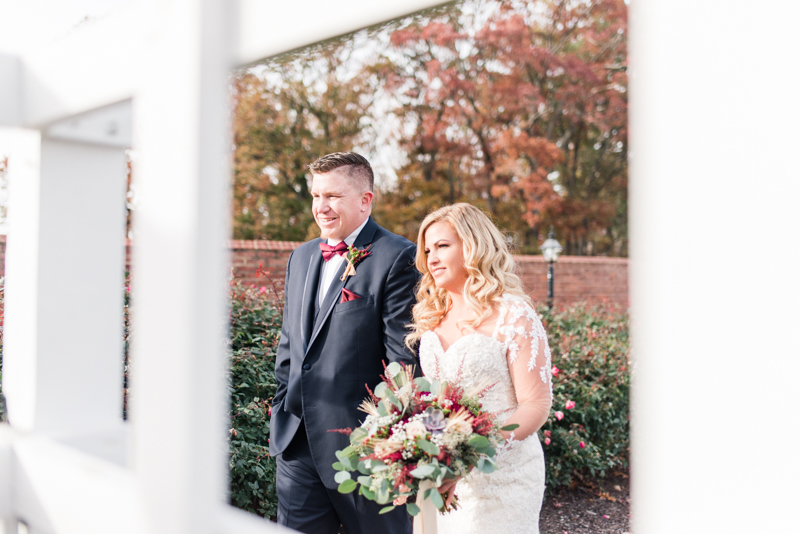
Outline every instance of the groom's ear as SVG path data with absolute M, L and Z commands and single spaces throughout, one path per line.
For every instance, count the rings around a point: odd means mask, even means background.
M 366 211 L 370 207 L 372 202 L 374 198 L 374 193 L 371 191 L 366 191 L 362 193 L 361 199 L 361 203 L 362 211 Z

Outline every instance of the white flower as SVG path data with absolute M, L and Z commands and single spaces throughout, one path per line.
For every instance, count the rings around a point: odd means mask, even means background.
M 446 432 L 454 432 L 464 434 L 472 434 L 472 425 L 468 422 L 462 419 L 450 419 L 447 425 Z
M 410 422 L 405 425 L 405 432 L 408 439 L 414 439 L 418 437 L 426 436 L 427 430 L 424 424 L 420 420 L 415 420 Z

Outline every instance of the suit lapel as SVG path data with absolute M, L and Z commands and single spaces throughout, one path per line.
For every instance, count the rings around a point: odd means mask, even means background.
M 309 261 L 303 293 L 301 315 L 301 334 L 306 347 L 310 345 L 310 339 L 314 324 L 314 311 L 315 307 L 313 299 L 318 298 L 318 291 L 321 268 L 323 261 L 321 253 L 313 254 Z
M 344 262 L 341 266 L 331 284 L 321 306 L 313 327 L 313 332 L 307 346 L 306 350 L 311 347 L 319 332 L 326 321 L 336 303 L 340 300 L 342 291 L 350 277 L 343 281 L 340 280 L 347 266 L 347 262 Z M 373 239 L 378 227 L 376 223 L 370 217 L 366 225 L 359 234 L 354 243 L 355 247 L 361 249 L 372 243 Z M 368 262 L 369 256 L 363 261 Z M 319 269 L 317 272 L 317 278 L 319 278 Z M 363 265 L 367 268 L 367 262 Z

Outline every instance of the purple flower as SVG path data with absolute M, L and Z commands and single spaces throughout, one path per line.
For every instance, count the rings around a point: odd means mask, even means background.
M 425 410 L 426 411 L 421 420 L 429 432 L 438 434 L 443 432 L 446 427 L 445 417 L 442 410 L 430 407 Z

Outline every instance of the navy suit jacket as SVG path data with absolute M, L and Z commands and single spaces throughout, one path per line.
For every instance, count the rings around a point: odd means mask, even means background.
M 273 400 L 270 428 L 270 453 L 273 457 L 284 451 L 296 433 L 301 421 L 305 421 L 309 445 L 318 472 L 326 487 L 335 488 L 333 464 L 336 460 L 335 452 L 350 444 L 346 435 L 328 430 L 357 427 L 366 415 L 357 408 L 368 395 L 366 387 L 373 389 L 378 384 L 385 365 L 393 361 L 418 367 L 416 355 L 405 347 L 404 341 L 415 297 L 415 287 L 419 276 L 414 266 L 416 248 L 413 243 L 380 227 L 370 218 L 353 244 L 361 250 L 369 245 L 371 254 L 356 265 L 357 274 L 340 281 L 346 265 L 344 261 L 332 282 L 315 318 L 315 303 L 323 260 L 319 247 L 320 239 L 311 240 L 297 248 L 290 257 L 286 271 L 284 316 L 275 369 L 277 392 Z M 341 303 L 343 287 L 362 298 Z

